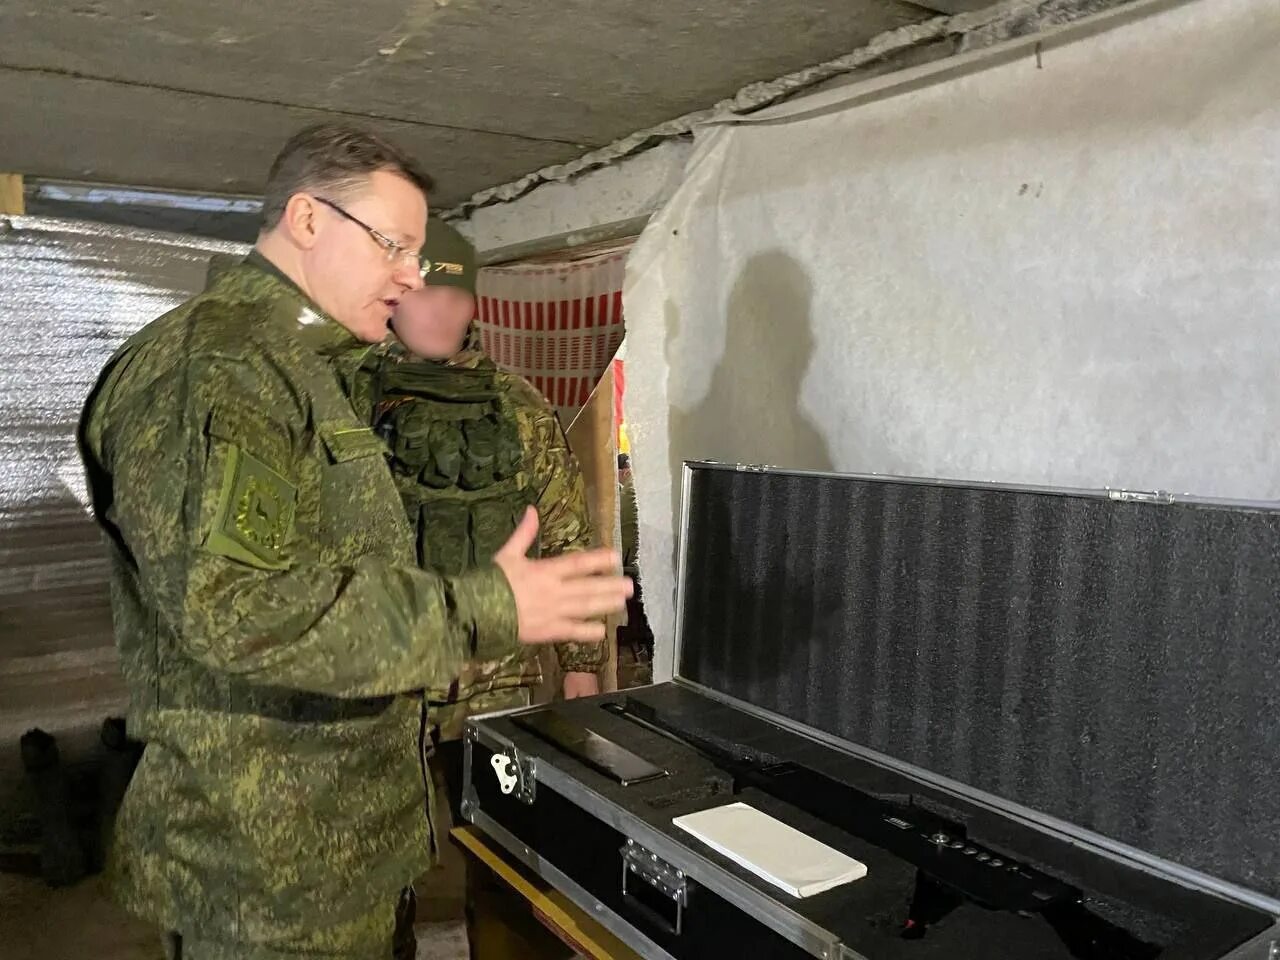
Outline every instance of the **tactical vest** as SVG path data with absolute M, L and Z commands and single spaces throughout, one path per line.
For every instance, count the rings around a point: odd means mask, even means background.
M 453 575 L 489 561 L 511 535 L 527 507 L 538 500 L 523 469 L 523 452 L 516 422 L 498 382 L 498 370 L 488 365 L 475 369 L 447 366 L 438 363 L 383 361 L 375 381 L 374 426 L 392 451 L 391 465 L 409 517 L 416 520 L 419 565 Z

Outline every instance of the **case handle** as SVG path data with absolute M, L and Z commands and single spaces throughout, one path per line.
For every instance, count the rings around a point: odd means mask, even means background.
M 668 933 L 678 936 L 683 932 L 684 914 L 688 904 L 688 881 L 683 872 L 675 868 L 633 840 L 628 840 L 621 851 L 622 859 L 621 892 L 624 905 Z

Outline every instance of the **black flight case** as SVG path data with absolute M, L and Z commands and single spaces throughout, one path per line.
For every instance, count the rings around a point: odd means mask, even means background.
M 846 960 L 1278 960 L 1280 952 L 1280 507 L 1121 491 L 1080 491 L 820 474 L 696 462 L 685 467 L 672 680 L 641 689 L 477 719 L 466 730 L 465 817 L 652 960 L 729 957 Z M 740 800 L 866 865 L 866 877 L 807 898 L 793 897 L 672 825 L 673 818 Z

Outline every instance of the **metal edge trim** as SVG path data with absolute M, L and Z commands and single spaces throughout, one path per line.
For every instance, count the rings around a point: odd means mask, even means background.
M 675 960 L 672 955 L 663 950 L 562 872 L 544 860 L 512 834 L 480 810 L 474 816 L 472 822 L 495 840 L 522 863 L 566 895 L 578 906 L 647 960 Z
M 474 727 L 469 726 L 464 730 L 463 741 L 463 783 L 461 811 L 465 820 L 470 820 L 469 809 L 478 809 L 472 775 L 473 748 L 474 736 L 470 734 Z
M 661 856 L 687 876 L 718 895 L 745 913 L 758 918 L 778 934 L 818 959 L 835 957 L 844 944 L 834 934 L 788 909 L 690 848 L 669 837 L 608 801 L 550 763 L 538 761 L 534 766 L 535 778 L 610 826 Z M 511 750 L 515 745 L 490 730 L 477 726 L 477 740 L 491 750 Z
M 524 711 L 539 709 L 537 706 L 518 706 L 497 709 L 492 711 L 469 715 L 467 719 L 468 724 L 480 721 L 494 719 Z
M 485 727 L 478 724 L 470 725 L 468 727 L 476 732 L 472 742 L 478 742 L 491 750 L 498 750 L 503 751 L 511 749 L 513 745 L 510 741 L 504 740 Z
M 938 487 L 1071 496 L 1110 500 L 1118 493 L 1152 493 L 1131 488 L 1079 488 L 992 481 L 852 473 L 785 468 L 769 465 L 738 464 L 714 461 L 687 461 L 684 465 L 686 472 L 703 469 L 721 471 L 763 473 L 774 475 L 862 481 Z M 1187 505 L 1241 508 L 1280 511 L 1280 500 L 1263 500 L 1216 498 L 1185 493 L 1171 495 L 1171 503 L 1158 505 Z M 682 514 L 686 512 L 686 505 L 682 505 Z
M 1280 901 L 1158 857 L 1078 826 L 840 738 L 684 678 L 678 678 L 676 682 L 697 693 L 832 748 L 957 795 L 989 810 L 1140 870 L 1202 892 L 1206 892 L 1280 918 Z
M 694 466 L 689 462 L 682 464 L 681 477 L 680 511 L 677 540 L 676 593 L 674 615 L 674 630 L 671 648 L 671 660 L 668 671 L 661 677 L 655 672 L 654 682 L 677 677 L 679 673 L 683 639 L 683 620 L 686 590 L 686 550 L 688 525 L 691 507 L 691 480 Z

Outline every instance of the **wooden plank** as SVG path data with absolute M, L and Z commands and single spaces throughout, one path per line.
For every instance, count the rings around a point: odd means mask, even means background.
M 585 406 L 575 419 L 567 432 L 570 447 L 578 458 L 585 478 L 589 509 L 596 536 L 595 541 L 599 546 L 617 547 L 615 534 L 618 488 L 617 461 L 613 419 L 614 374 L 611 362 Z M 616 636 L 620 618 L 615 616 L 607 620 L 606 629 L 607 661 L 600 674 L 602 691 L 617 690 L 617 647 Z
M 0 173 L 0 215 L 23 215 L 25 211 L 23 188 L 23 178 L 21 174 Z
M 596 921 L 561 894 L 528 872 L 490 844 L 486 837 L 475 827 L 465 826 L 451 830 L 451 838 L 475 861 L 491 871 L 501 884 L 515 893 L 527 903 L 533 915 L 564 943 L 589 960 L 635 960 L 638 955 Z

